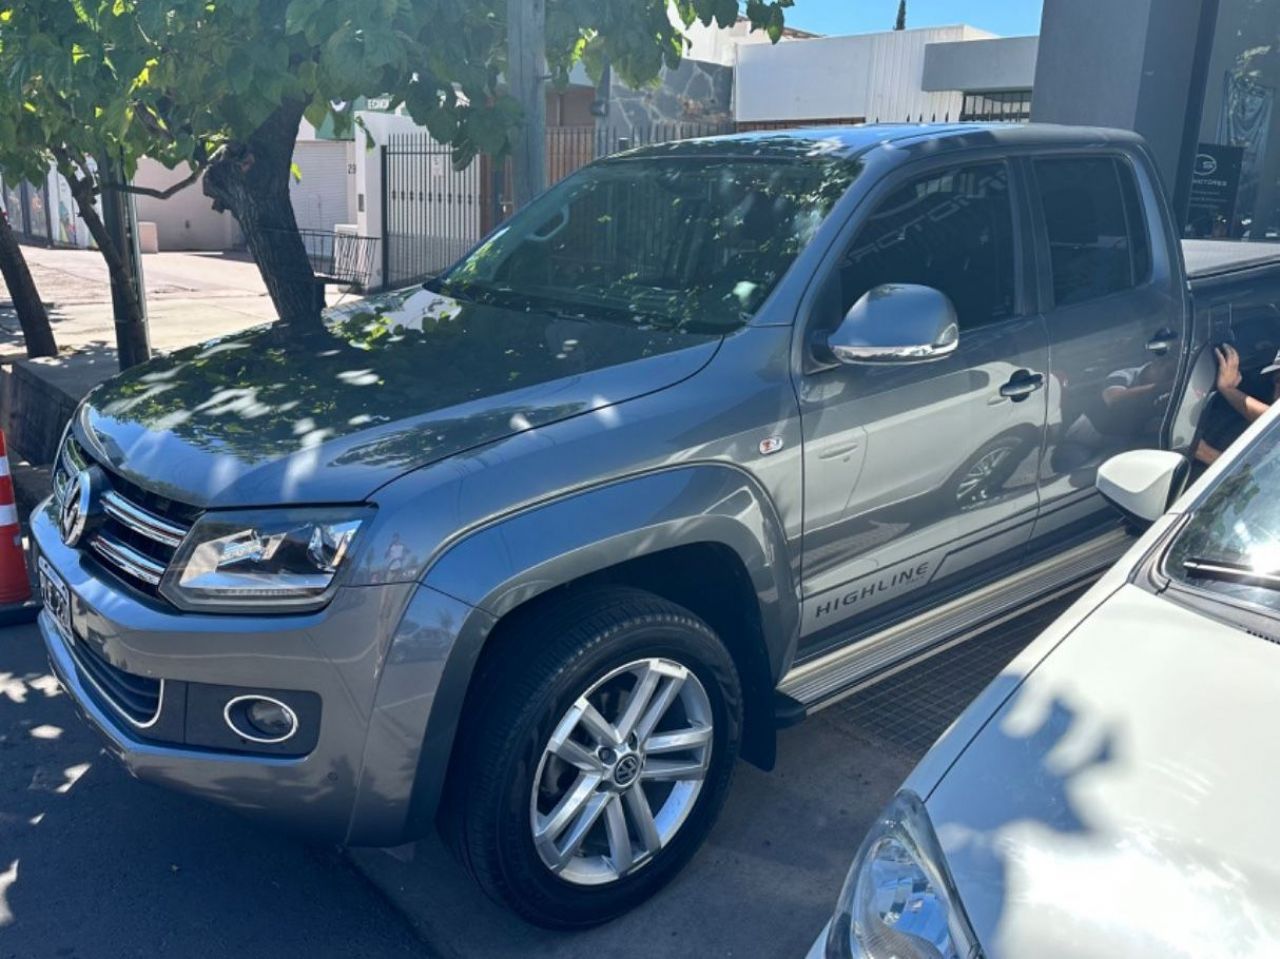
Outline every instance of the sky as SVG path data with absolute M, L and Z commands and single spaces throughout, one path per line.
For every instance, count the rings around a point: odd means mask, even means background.
M 965 23 L 1005 36 L 1038 34 L 1043 0 L 907 0 L 907 27 L 939 26 Z M 795 0 L 795 4 L 786 14 L 787 25 L 819 33 L 834 35 L 873 32 L 892 28 L 897 14 L 898 0 Z

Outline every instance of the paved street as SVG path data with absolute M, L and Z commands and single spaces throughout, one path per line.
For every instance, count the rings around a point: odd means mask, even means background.
M 230 813 L 135 782 L 100 750 L 98 736 L 81 721 L 50 675 L 35 626 L 0 629 L 0 956 L 4 959 L 148 959 L 155 956 L 308 959 L 333 955 L 368 957 L 432 956 L 405 921 L 336 850 L 312 847 L 251 824 Z
M 275 319 L 275 313 L 255 264 L 240 253 L 154 253 L 143 257 L 153 347 L 168 351 Z M 49 305 L 51 324 L 60 349 L 113 348 L 115 338 L 107 270 L 103 259 L 96 251 L 22 247 L 42 299 Z M 0 279 L 0 361 L 23 356 L 21 329 L 9 303 L 7 290 Z M 330 289 L 330 302 L 338 302 L 344 294 Z
M 49 676 L 37 633 L 31 625 L 0 631 L 0 952 L 2 959 L 234 956 L 238 959 L 332 956 L 511 957 L 800 957 L 827 916 L 850 859 L 870 821 L 924 750 L 986 681 L 1062 608 L 1061 602 L 830 709 L 781 737 L 779 769 L 768 775 L 742 764 L 724 816 L 708 844 L 682 876 L 647 906 L 602 929 L 574 935 L 551 934 L 522 924 L 483 899 L 436 843 L 423 844 L 410 863 L 375 850 L 355 854 L 366 878 L 335 850 L 315 848 L 196 801 L 136 783 L 108 758 Z

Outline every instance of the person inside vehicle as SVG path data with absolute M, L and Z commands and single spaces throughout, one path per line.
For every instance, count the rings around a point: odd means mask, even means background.
M 1240 369 L 1240 358 L 1236 349 L 1228 343 L 1214 348 L 1218 366 L 1216 385 L 1217 392 L 1244 422 L 1242 426 L 1253 423 L 1269 409 L 1270 404 L 1280 399 L 1280 352 L 1277 353 L 1272 363 L 1259 372 L 1261 376 L 1269 377 L 1271 397 L 1268 403 L 1241 389 L 1243 378 Z M 1196 450 L 1196 459 L 1207 465 L 1212 464 L 1221 454 L 1221 450 L 1201 439 Z M 1238 428 L 1236 435 L 1243 430 Z

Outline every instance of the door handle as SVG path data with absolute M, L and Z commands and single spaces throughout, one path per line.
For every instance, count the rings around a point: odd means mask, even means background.
M 1044 375 L 1026 370 L 1018 370 L 1009 381 L 1000 387 L 999 392 L 1002 397 L 1018 402 L 1025 400 L 1032 394 L 1044 386 Z
M 1146 349 L 1158 355 L 1163 355 L 1169 351 L 1177 342 L 1179 338 L 1177 334 L 1167 329 L 1162 329 L 1155 334 L 1146 344 Z

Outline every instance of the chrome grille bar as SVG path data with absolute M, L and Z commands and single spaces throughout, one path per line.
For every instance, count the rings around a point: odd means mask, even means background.
M 185 528 L 163 519 L 131 502 L 112 490 L 105 493 L 102 497 L 103 508 L 106 513 L 127 528 L 141 535 L 175 549 L 180 545 L 187 532 Z
M 107 535 L 99 532 L 89 542 L 90 547 L 102 557 L 126 573 L 152 586 L 158 586 L 165 571 L 165 566 Z
M 115 475 L 105 466 L 106 480 L 99 501 L 105 520 L 105 526 L 86 538 L 85 546 L 115 571 L 154 589 L 161 582 L 169 561 L 188 533 L 188 527 L 137 503 L 123 492 L 110 487 Z M 54 489 L 59 505 L 63 502 L 77 474 L 94 464 L 72 435 L 68 435 L 57 457 L 53 480 Z

